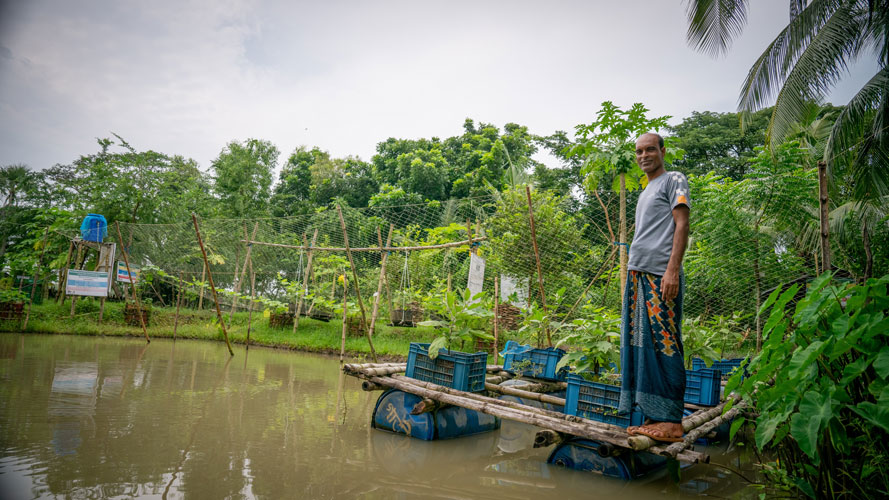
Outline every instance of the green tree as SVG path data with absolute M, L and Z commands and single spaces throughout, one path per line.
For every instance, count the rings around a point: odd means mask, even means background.
M 673 162 L 675 168 L 687 174 L 703 175 L 708 172 L 740 181 L 750 168 L 757 155 L 755 148 L 765 145 L 765 131 L 767 127 L 770 110 L 765 110 L 752 114 L 745 130 L 741 130 L 739 113 L 694 112 L 677 125 L 668 128 L 675 138 L 675 145 L 686 153 L 683 157 Z
M 645 175 L 635 162 L 635 139 L 647 132 L 655 132 L 666 127 L 669 116 L 649 118 L 645 115 L 649 110 L 640 103 L 636 103 L 628 110 L 624 111 L 610 101 L 605 101 L 597 115 L 597 119 L 589 124 L 576 125 L 577 144 L 565 152 L 570 156 L 578 156 L 584 158 L 584 163 L 580 173 L 585 176 L 584 184 L 587 190 L 595 194 L 601 181 L 609 176 L 613 178 L 613 189 L 620 193 L 619 218 L 619 233 L 621 274 L 620 279 L 622 292 L 625 286 L 627 267 L 627 234 L 626 199 L 627 191 L 632 191 L 642 186 Z M 667 150 L 665 161 L 670 162 L 681 153 L 671 146 Z
M 273 172 L 276 166 L 279 154 L 278 149 L 267 140 L 247 139 L 243 144 L 237 141 L 230 142 L 210 164 L 214 175 L 214 190 L 219 199 L 221 213 L 229 217 L 241 218 L 256 217 L 267 215 L 270 201 Z
M 309 150 L 303 145 L 294 150 L 283 167 L 279 177 L 279 182 L 275 187 L 271 202 L 271 213 L 277 217 L 312 213 L 311 192 L 311 166 L 326 154 L 316 147 Z
M 877 54 L 878 70 L 840 112 L 831 128 L 824 158 L 832 170 L 846 170 L 852 180 L 856 199 L 881 197 L 889 193 L 889 61 L 889 0 L 790 0 L 790 22 L 766 48 L 751 68 L 741 90 L 739 110 L 745 114 L 764 108 L 775 99 L 767 133 L 767 143 L 772 149 L 782 143 L 794 123 L 802 118 L 810 101 L 820 101 L 846 73 L 850 64 L 869 53 Z M 688 4 L 688 41 L 694 48 L 717 56 L 724 54 L 746 25 L 748 0 L 690 0 Z

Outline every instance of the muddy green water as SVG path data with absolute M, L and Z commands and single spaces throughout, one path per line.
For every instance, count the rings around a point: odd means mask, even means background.
M 502 499 L 636 498 L 709 495 L 743 498 L 755 494 L 736 476 L 707 465 L 683 469 L 681 484 L 672 483 L 663 472 L 640 481 L 626 482 L 545 465 L 551 449 L 531 449 L 535 428 L 506 422 L 500 431 L 447 441 L 425 442 L 372 429 L 369 421 L 378 392 L 362 392 L 358 380 L 340 375 L 338 360 L 323 356 L 238 346 L 232 359 L 222 343 L 155 340 L 149 345 L 136 339 L 0 334 L 0 498 L 312 498 L 498 498 Z M 713 461 L 747 469 L 738 450 L 710 449 Z

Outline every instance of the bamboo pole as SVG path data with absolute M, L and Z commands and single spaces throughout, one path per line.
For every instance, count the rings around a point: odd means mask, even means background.
M 66 262 L 64 270 L 64 284 L 60 279 L 60 285 L 59 304 L 64 305 L 66 294 L 68 275 L 68 270 L 69 272 L 71 258 L 75 247 L 73 239 L 69 244 L 69 250 L 66 258 Z
M 509 387 L 505 387 L 498 385 L 486 383 L 484 388 L 487 390 L 523 398 L 551 404 L 559 406 L 565 406 L 565 399 L 540 393 Z
M 712 408 L 698 411 L 691 415 L 682 419 L 683 432 L 686 433 L 695 429 L 715 418 L 720 416 L 727 402 L 723 402 Z M 635 435 L 628 439 L 631 449 L 638 451 L 646 450 L 654 446 L 657 446 L 658 442 L 644 435 Z
M 76 246 L 77 250 L 77 254 L 74 266 L 76 269 L 80 269 L 85 258 L 83 255 L 83 246 L 81 240 L 77 240 Z M 71 298 L 70 316 L 72 319 L 75 315 L 77 296 L 73 295 Z
M 236 276 L 236 281 L 232 301 L 232 305 L 229 317 L 229 325 L 230 327 L 237 304 L 238 296 L 242 283 L 245 278 L 248 262 L 250 261 L 252 248 L 252 241 L 256 234 L 258 227 L 258 222 L 256 222 L 252 232 L 252 236 L 248 239 L 245 259 L 244 263 L 241 270 L 240 277 Z M 246 223 L 244 226 L 244 232 L 246 238 L 247 236 Z
M 432 245 L 400 247 L 385 247 L 381 250 L 390 251 L 414 251 L 440 249 L 458 247 L 467 245 L 469 241 L 457 241 L 448 243 Z M 267 246 L 300 250 L 306 250 L 313 247 L 272 243 L 267 242 L 253 241 L 252 243 L 256 245 Z M 382 249 L 378 247 L 364 247 L 348 248 L 352 252 L 378 252 Z M 314 247 L 314 250 L 320 251 L 339 252 L 346 252 L 346 247 Z M 485 236 L 481 236 L 473 238 L 472 242 L 480 242 L 489 239 Z
M 348 323 L 347 286 L 347 280 L 344 274 L 343 276 L 343 292 L 342 296 L 343 306 L 342 329 L 341 339 L 340 362 L 341 366 L 344 364 L 344 354 Z
M 563 433 L 611 444 L 623 448 L 628 448 L 626 431 L 622 428 L 603 423 L 593 422 L 578 417 L 502 400 L 456 390 L 426 382 L 421 382 L 401 376 L 399 377 L 372 377 L 369 382 L 390 387 L 446 404 L 458 406 L 494 416 L 551 429 Z M 692 451 L 684 450 L 676 455 L 677 459 L 693 463 L 710 461 L 708 455 Z
M 344 244 L 346 249 L 346 253 L 352 270 L 354 286 L 357 299 L 361 313 L 362 321 L 362 329 L 364 329 L 369 345 L 373 361 L 377 361 L 377 358 L 371 337 L 367 328 L 367 323 L 364 305 L 362 299 L 359 286 L 357 271 L 350 251 L 347 231 L 344 219 L 340 205 L 338 203 L 337 210 L 344 238 Z
M 175 317 L 174 322 L 173 336 L 174 342 L 176 339 L 177 331 L 180 313 L 180 309 L 182 300 L 182 272 L 180 269 L 179 274 L 179 278 L 177 300 L 177 304 Z
M 376 321 L 379 310 L 379 305 L 382 293 L 382 289 L 386 274 L 386 269 L 388 257 L 388 252 L 382 250 L 383 246 L 380 229 L 377 226 L 377 234 L 381 250 L 381 263 L 380 276 L 378 280 L 377 292 L 374 297 L 369 334 L 372 337 L 375 332 Z M 389 230 L 386 243 L 386 247 L 390 245 L 393 231 L 394 229 L 394 224 L 390 224 Z
M 206 252 L 199 230 L 196 214 L 192 213 L 193 222 L 197 237 L 204 261 L 210 285 L 220 326 L 223 332 L 225 341 L 231 356 L 234 355 L 228 336 L 225 323 L 219 305 L 218 298 L 210 269 Z
M 499 287 L 500 277 L 499 275 L 495 277 L 494 296 L 494 316 L 493 320 L 494 342 L 493 348 L 495 359 L 495 364 L 499 364 L 499 350 L 498 348 L 499 332 L 498 326 L 499 322 Z
M 542 307 L 545 315 L 548 315 L 545 293 L 544 289 L 540 258 L 537 243 L 535 221 L 533 211 L 533 206 L 531 196 L 530 187 L 526 185 L 526 193 L 528 204 L 531 235 L 532 243 L 535 256 L 538 283 L 541 299 Z M 551 347 L 553 345 L 549 329 L 546 325 L 544 328 L 547 338 L 548 346 Z
M 252 327 L 252 320 L 253 310 L 255 302 L 255 274 L 251 260 L 250 264 L 251 284 L 251 299 L 249 307 L 248 320 L 248 325 L 246 339 L 246 349 L 249 349 L 249 345 L 250 335 Z
M 48 226 L 45 230 L 41 251 L 38 261 L 37 268 L 35 269 L 34 276 L 32 283 L 28 308 L 22 327 L 22 331 L 26 331 L 29 319 L 38 280 L 47 243 L 48 233 Z
M 201 279 L 201 285 L 199 295 L 198 310 L 203 310 L 203 301 L 205 285 L 204 285 L 206 277 L 207 269 L 207 265 L 205 260 L 202 270 Z
M 312 262 L 314 253 L 313 249 L 317 239 L 318 231 L 318 227 L 314 231 L 310 247 L 307 253 L 307 263 L 303 278 L 303 293 L 306 293 L 308 289 L 308 282 L 312 269 Z M 299 316 L 300 316 L 303 303 L 303 299 L 301 295 L 297 302 L 297 306 L 294 317 L 293 331 L 294 335 L 299 322 Z
M 123 245 L 119 225 L 119 221 L 115 221 L 115 227 L 127 271 L 131 291 L 134 300 L 137 306 L 137 311 L 142 329 L 147 342 L 150 343 L 149 337 L 147 333 L 147 329 L 144 320 L 141 303 L 136 293 L 134 279 L 130 267 L 128 259 L 128 253 L 126 249 Z M 125 305 L 126 303 L 126 296 L 125 298 Z
M 701 425 L 685 435 L 683 441 L 674 443 L 664 446 L 651 447 L 651 451 L 655 451 L 664 456 L 675 457 L 680 453 L 684 452 L 689 446 L 693 445 L 696 440 L 706 435 L 720 425 L 733 419 L 746 406 L 743 401 L 725 413 Z
M 618 247 L 612 246 L 611 253 L 597 273 L 593 278 L 568 312 L 564 316 L 567 320 L 582 301 L 582 300 L 607 267 L 611 267 L 609 265 L 613 260 Z

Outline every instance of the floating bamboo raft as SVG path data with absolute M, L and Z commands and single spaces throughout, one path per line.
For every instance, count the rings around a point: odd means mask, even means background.
M 706 436 L 723 423 L 729 421 L 741 411 L 745 404 L 733 400 L 733 407 L 723 414 L 726 402 L 711 408 L 703 408 L 683 419 L 684 440 L 676 443 L 660 443 L 643 436 L 629 436 L 624 428 L 480 394 L 461 391 L 407 377 L 402 374 L 406 369 L 406 363 L 367 363 L 363 364 L 344 364 L 343 373 L 363 380 L 362 388 L 367 391 L 395 389 L 419 396 L 424 399 L 413 408 L 412 414 L 418 414 L 449 405 L 462 407 L 497 417 L 529 424 L 544 428 L 535 435 L 535 448 L 556 444 L 573 436 L 603 442 L 600 453 L 615 454 L 630 450 L 655 453 L 689 463 L 708 463 L 710 455 L 692 450 L 693 443 L 698 439 Z M 498 365 L 488 365 L 485 389 L 490 393 L 509 395 L 550 404 L 564 406 L 566 400 L 543 393 L 564 389 L 567 384 L 541 381 L 517 388 L 499 385 L 513 376 Z

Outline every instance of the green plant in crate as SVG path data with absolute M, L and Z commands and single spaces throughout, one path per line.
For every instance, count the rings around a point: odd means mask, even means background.
M 546 336 L 547 329 L 551 335 L 556 335 L 563 329 L 569 327 L 569 323 L 560 320 L 557 312 L 560 308 L 565 296 L 566 288 L 561 288 L 552 295 L 546 312 L 533 301 L 530 306 L 521 308 L 522 320 L 522 326 L 517 330 L 524 340 L 541 345 Z
M 686 368 L 690 369 L 692 365 L 692 358 L 702 358 L 708 367 L 716 360 L 721 359 L 721 354 L 717 352 L 717 348 L 720 344 L 720 340 L 718 332 L 713 329 L 708 321 L 704 320 L 702 315 L 692 318 L 687 317 L 683 319 L 682 332 L 682 341 Z
M 621 319 L 619 315 L 609 313 L 604 307 L 596 308 L 587 303 L 583 308 L 583 317 L 573 320 L 570 327 L 559 338 L 556 344 L 557 347 L 573 345 L 580 348 L 567 353 L 556 366 L 557 371 L 566 366 L 572 366 L 574 371 L 582 374 L 590 372 L 597 381 L 600 367 L 619 362 L 620 348 L 620 333 Z
M 429 357 L 435 359 L 438 355 L 440 350 L 446 348 L 450 350 L 453 342 L 458 340 L 471 341 L 474 337 L 492 341 L 492 336 L 479 327 L 483 325 L 485 321 L 493 315 L 485 300 L 484 292 L 473 296 L 470 290 L 466 289 L 461 293 L 455 291 L 445 292 L 436 300 L 431 300 L 427 302 L 432 309 L 443 320 L 429 320 L 418 323 L 422 326 L 430 326 L 435 328 L 441 335 L 432 341 L 429 348 Z

